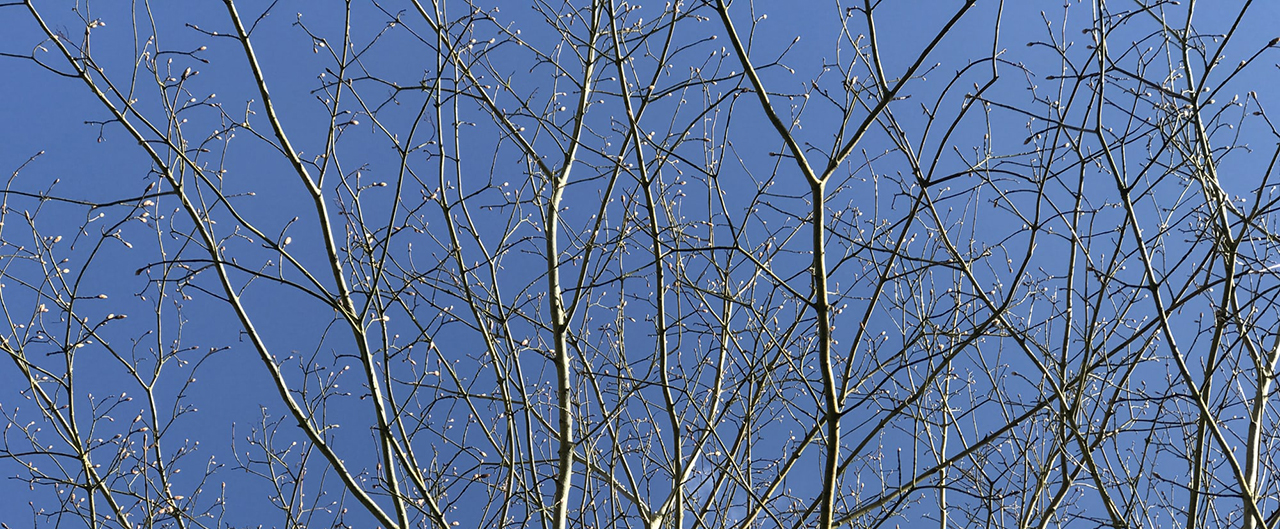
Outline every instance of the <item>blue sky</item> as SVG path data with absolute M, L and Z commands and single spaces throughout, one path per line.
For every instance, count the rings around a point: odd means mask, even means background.
M 444 119 L 459 122 L 447 163 L 437 155 L 436 116 L 419 113 L 427 95 L 415 89 L 399 92 L 354 72 L 359 100 L 345 99 L 343 115 L 326 112 L 324 84 L 335 75 L 329 42 L 341 42 L 341 2 L 276 2 L 270 15 L 256 22 L 253 39 L 276 109 L 301 159 L 330 167 L 316 157 L 324 151 L 332 117 L 341 130 L 334 165 L 323 188 L 333 231 L 349 260 L 343 268 L 353 286 L 373 270 L 353 251 L 363 237 L 343 214 L 361 215 L 373 227 L 371 240 L 386 240 L 386 215 L 401 188 L 395 224 L 403 228 L 386 243 L 399 263 L 415 263 L 423 284 L 406 281 L 387 301 L 387 322 L 365 320 L 399 348 L 398 370 L 417 377 L 424 399 L 404 403 L 438 431 L 426 432 L 414 446 L 436 458 L 452 494 L 446 516 L 468 526 L 493 519 L 481 508 L 483 484 L 460 484 L 481 473 L 503 474 L 482 448 L 480 424 L 465 401 L 451 398 L 446 375 L 427 375 L 446 357 L 462 375 L 461 385 L 481 394 L 553 387 L 554 362 L 525 353 L 524 381 L 499 383 L 478 322 L 452 291 L 445 217 L 432 202 L 440 169 L 445 193 L 469 193 L 461 246 L 474 269 L 472 278 L 506 310 L 509 345 L 528 338 L 534 349 L 547 348 L 545 263 L 532 199 L 545 191 L 508 130 L 474 96 L 451 98 Z M 1023 140 L 1050 127 L 1009 108 L 1048 111 L 1032 96 L 1054 97 L 1062 67 L 1044 42 L 1047 33 L 1071 40 L 1071 60 L 1088 60 L 1088 4 L 981 1 L 924 61 L 923 74 L 889 107 L 923 164 L 940 176 L 960 171 L 964 177 L 933 191 L 942 221 L 905 215 L 919 189 L 887 126 L 874 128 L 838 172 L 828 209 L 847 216 L 833 226 L 832 281 L 841 303 L 852 306 L 835 320 L 834 337 L 843 356 L 856 334 L 884 254 L 867 257 L 858 244 L 887 244 L 901 230 L 920 239 L 912 257 L 943 259 L 941 246 L 928 235 L 942 230 L 969 244 L 976 279 L 1020 304 L 1010 315 L 1043 343 L 1087 343 L 1075 331 L 1082 323 L 1060 325 L 1061 298 L 1115 288 L 1112 310 L 1099 309 L 1098 318 L 1126 319 L 1123 297 L 1138 289 L 1088 283 L 1077 292 L 1065 291 L 1069 243 L 1046 230 L 1067 228 L 1065 216 L 1049 210 L 1070 202 L 1076 179 L 1030 151 L 1041 139 Z M 190 408 L 165 432 L 167 453 L 193 448 L 172 477 L 175 488 L 205 492 L 193 502 L 233 527 L 283 524 L 268 500 L 270 482 L 235 468 L 253 428 L 279 421 L 277 448 L 300 440 L 254 349 L 207 268 L 188 282 L 157 279 L 203 266 L 199 243 L 186 240 L 192 226 L 170 195 L 100 209 L 7 194 L 5 257 L 40 248 L 78 279 L 76 317 L 107 321 L 100 334 L 125 356 L 174 350 L 155 393 L 163 414 L 179 396 Z M 787 328 L 740 315 L 733 320 L 742 341 L 733 368 L 795 355 L 794 367 L 812 368 L 811 320 L 787 288 L 806 294 L 808 188 L 752 93 L 743 91 L 701 115 L 707 101 L 747 86 L 722 27 L 709 8 L 709 20 L 681 22 L 675 44 L 689 46 L 660 68 L 641 55 L 633 67 L 645 75 L 661 69 L 655 90 L 712 73 L 722 80 L 673 92 L 652 103 L 641 123 L 656 135 L 645 155 L 654 156 L 660 146 L 684 157 L 683 164 L 655 165 L 671 216 L 660 221 L 674 233 L 736 241 L 770 253 L 778 281 L 738 257 L 726 276 L 739 284 L 742 304 L 803 322 L 789 344 L 778 349 L 767 332 Z M 170 126 L 181 126 L 199 162 L 226 170 L 202 187 L 229 254 L 247 269 L 306 283 L 296 267 L 278 272 L 281 252 L 266 246 L 210 194 L 215 188 L 303 265 L 323 271 L 326 263 L 313 204 L 276 144 L 239 44 L 225 36 L 231 29 L 224 6 L 214 2 L 151 5 L 159 47 L 173 60 L 168 75 L 191 77 L 170 102 L 189 107 Z M 11 55 L 35 54 L 59 71 L 67 70 L 22 6 L 0 7 L 0 111 L 12 125 L 0 144 L 0 170 L 21 169 L 8 189 L 99 203 L 169 191 L 145 153 L 80 82 Z M 879 434 L 872 428 L 939 358 L 928 353 L 956 345 L 943 337 L 920 341 L 934 310 L 957 329 L 978 326 L 987 310 L 948 288 L 967 280 L 948 268 L 890 285 L 870 322 L 875 328 L 846 368 L 871 382 L 849 394 L 866 412 L 850 413 L 844 423 L 847 439 L 874 439 L 873 456 L 846 471 L 844 491 L 896 485 L 933 465 L 926 446 L 932 439 L 896 422 Z M 609 281 L 570 294 L 583 296 L 573 320 L 585 372 L 609 374 L 618 364 L 653 376 L 655 295 L 669 293 L 682 333 L 669 350 L 679 371 L 708 388 L 713 377 L 704 360 L 723 342 L 699 313 L 696 290 L 655 287 L 646 247 L 594 247 L 600 263 L 583 272 Z M 794 131 L 809 157 L 824 164 L 841 121 L 816 91 L 840 88 L 839 65 L 853 65 L 864 91 L 873 65 L 853 58 L 841 32 L 841 5 L 775 1 L 732 5 L 733 22 L 745 33 L 755 19 L 750 56 L 778 107 L 804 110 Z M 349 393 L 324 400 L 326 423 L 339 424 L 335 444 L 353 468 L 372 468 L 377 444 L 371 441 L 366 384 L 350 335 L 332 309 L 301 291 L 236 272 L 248 313 L 296 388 L 336 378 Z M 635 170 L 610 189 L 607 157 L 623 147 L 626 114 L 607 75 L 600 74 L 601 104 L 588 112 L 588 150 L 565 192 L 564 249 L 584 252 L 581 236 L 602 212 L 608 218 L 604 232 L 643 241 L 638 222 L 647 221 Z M 964 344 L 952 389 L 970 402 L 952 433 L 972 441 L 1031 403 L 1046 385 L 1010 340 L 996 334 Z M 435 60 L 426 29 L 409 6 L 354 2 L 352 70 L 410 87 L 433 79 Z M 897 79 L 961 3 L 937 0 L 884 3 L 876 10 L 877 38 L 887 79 Z M 515 113 L 525 98 L 531 109 L 553 109 L 576 96 L 572 84 L 513 43 L 496 45 L 476 63 L 508 76 L 515 93 L 492 90 L 497 106 Z M 93 28 L 92 52 L 104 72 L 124 90 L 151 29 L 131 27 L 130 10 L 141 6 L 94 4 L 85 18 L 106 24 Z M 783 454 L 812 426 L 821 394 L 778 366 L 779 390 L 761 418 L 759 450 Z M 578 65 L 559 39 L 525 3 L 497 3 L 493 22 L 479 22 L 474 36 L 500 36 L 505 30 L 560 60 L 568 72 Z M 1227 157 L 1221 186 L 1232 194 L 1250 194 L 1265 173 L 1272 137 L 1258 119 L 1237 120 L 1240 142 L 1257 148 Z M 78 402 L 92 402 L 87 395 L 135 395 L 130 376 L 107 350 L 89 343 L 78 356 Z M 37 282 L 49 272 L 35 261 L 8 257 L 2 290 L 10 322 L 48 301 L 16 284 Z M 1226 64 L 1261 50 L 1272 37 L 1280 7 L 1264 2 L 1252 7 L 1224 53 Z M 31 524 L 29 501 L 56 509 L 56 486 L 31 489 L 21 479 L 0 480 L 0 519 L 12 528 Z M 1271 54 L 1230 80 L 1214 104 L 1237 96 L 1269 109 L 1276 97 Z M 652 422 L 662 420 L 660 387 L 641 384 L 648 403 L 618 402 L 616 428 L 647 440 Z M 949 137 L 942 125 L 960 113 L 967 94 L 990 78 L 990 65 L 959 70 L 999 49 L 1001 79 L 984 95 L 1007 106 L 966 114 Z M 1133 248 L 1100 225 L 1124 223 L 1119 211 L 1102 208 L 1096 217 L 1098 263 L 1106 262 L 1109 244 L 1125 252 L 1129 269 L 1114 276 L 1136 284 L 1142 281 Z M 686 261 L 673 260 L 670 274 L 682 273 L 709 292 L 721 279 L 708 270 L 735 259 L 733 252 L 702 251 Z M 784 483 L 806 508 L 819 487 L 820 449 L 811 446 Z M 1173 179 L 1144 181 L 1142 209 L 1153 216 L 1167 214 L 1162 206 L 1195 202 Z M 1031 243 L 1010 202 L 1022 213 L 1043 208 L 1046 232 L 1039 236 L 1025 277 L 1012 277 L 1020 254 Z M 557 132 L 518 112 L 511 120 L 540 152 L 560 154 Z M 69 3 L 38 7 L 55 31 L 78 36 L 83 29 Z M 1115 185 L 1101 169 L 1081 176 L 1087 197 L 1095 207 L 1115 200 Z M 1153 25 L 1148 17 L 1118 17 L 1112 45 L 1150 37 Z M 11 417 L 40 420 L 18 389 L 0 389 L 0 406 Z M 135 86 L 149 119 L 165 123 L 154 81 L 141 76 Z M 1228 28 L 1236 12 L 1202 4 L 1196 14 L 1198 28 Z M 991 151 L 1014 177 L 965 173 L 975 157 Z M 651 470 L 644 487 L 659 500 L 669 488 L 646 455 L 616 456 Z M 123 430 L 140 442 L 147 436 L 125 427 L 137 401 L 122 402 L 102 431 Z M 1155 385 L 1174 369 L 1167 362 L 1142 363 L 1132 378 Z M 1054 440 L 1035 436 L 1021 446 L 1016 433 L 997 447 L 1046 454 Z M 403 159 L 417 174 L 407 178 L 388 135 L 421 148 Z M 550 430 L 538 430 L 530 458 L 554 454 Z M 25 388 L 25 381 L 10 363 L 0 369 L 0 388 Z M 703 428 L 698 400 L 689 395 L 678 402 L 687 419 Z M 933 499 L 911 496 L 910 515 L 932 516 Z M 745 513 L 743 493 L 727 494 L 725 517 Z M 651 20 L 664 8 L 642 3 L 629 20 Z M 1055 167 L 1052 186 L 1037 196 L 1034 176 Z M 1193 355 L 1205 355 L 1191 323 L 1182 328 Z M 585 413 L 602 413 L 580 376 Z M 1134 173 L 1145 163 L 1140 145 L 1124 163 Z M 1124 108 L 1106 107 L 1107 119 L 1125 127 Z M 304 467 L 313 479 L 326 472 L 317 455 Z M 573 283 L 582 269 L 567 255 L 564 275 Z M 356 527 L 373 523 L 347 498 Z M 334 477 L 316 485 L 334 498 L 341 494 Z M 708 146 L 679 139 L 686 123 Z M 49 318 L 47 326 L 74 335 L 75 325 Z M 857 16 L 848 23 L 849 39 L 867 28 Z M 0 460 L 3 477 L 21 474 L 11 460 Z M 251 23 L 265 6 L 238 6 Z M 46 353 L 52 342 L 37 336 L 30 350 Z M 1084 511 L 1099 500 L 1075 489 Z M 750 388 L 752 374 L 742 370 L 730 378 Z M 929 126 L 924 108 L 938 108 L 938 125 Z M 912 452 L 905 461 L 891 461 L 895 446 Z M 1174 276 L 1188 269 L 1162 254 Z M 34 239 L 23 211 L 37 212 Z M 319 288 L 334 290 L 333 279 L 317 274 Z M 952 501 L 968 506 L 981 502 L 957 493 Z M 902 365 L 876 362 L 902 352 Z M 1215 129 L 1216 138 L 1231 138 L 1237 129 Z M 225 482 L 225 511 L 214 498 Z M 13 340 L 30 329 L 5 328 Z M 590 501 L 590 493 L 574 492 L 574 502 Z M 1114 343 L 1130 336 L 1114 326 Z M 1169 17 L 1184 16 L 1183 8 L 1168 8 Z M 994 43 L 997 7 L 1004 8 Z M 1142 477 L 1162 491 L 1170 484 Z M 486 264 L 481 251 L 500 251 Z M 1002 207 L 993 189 L 1008 192 Z M 200 485 L 206 467 L 218 470 Z

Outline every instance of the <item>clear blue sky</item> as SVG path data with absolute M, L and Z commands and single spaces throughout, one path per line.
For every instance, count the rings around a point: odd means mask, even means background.
M 165 224 L 187 225 L 172 198 L 159 198 L 161 222 L 128 220 L 141 212 L 125 206 L 89 211 L 86 207 L 9 196 L 4 255 L 34 245 L 20 212 L 40 207 L 36 228 L 43 237 L 63 237 L 55 254 L 69 259 L 66 269 L 77 274 L 84 267 L 83 294 L 108 298 L 77 301 L 77 313 L 102 320 L 107 314 L 129 314 L 102 331 L 122 351 L 143 354 L 160 343 L 190 350 L 179 356 L 192 362 L 168 364 L 158 395 L 169 400 L 180 394 L 197 411 L 180 417 L 168 434 L 171 452 L 188 439 L 200 447 L 181 462 L 185 472 L 174 477 L 175 487 L 195 490 L 206 461 L 224 465 L 204 485 L 203 507 L 212 502 L 223 482 L 229 499 L 224 523 L 237 527 L 281 523 L 264 498 L 271 490 L 264 480 L 236 470 L 231 438 L 242 453 L 248 430 L 261 423 L 262 410 L 281 423 L 279 442 L 299 438 L 233 313 L 215 299 L 220 293 L 210 271 L 192 282 L 191 299 L 164 301 L 158 315 L 152 283 L 162 244 L 167 259 L 206 257 L 171 234 Z M 8 183 L 10 189 L 101 202 L 140 196 L 157 180 L 149 159 L 117 124 L 98 124 L 109 116 L 80 81 L 56 76 L 32 61 L 0 56 L 0 113 L 8 124 L 0 141 L 0 173 L 8 175 L 29 158 L 43 152 Z M 328 119 L 315 91 L 331 62 L 298 24 L 335 41 L 341 33 L 340 2 L 280 1 L 252 36 L 285 127 L 310 160 L 322 151 Z M 227 33 L 231 29 L 221 2 L 156 3 L 153 14 L 162 49 L 188 52 L 207 45 L 193 55 L 173 54 L 175 73 L 189 65 L 199 72 L 188 86 L 192 97 L 250 121 L 259 132 L 269 132 L 239 44 L 203 32 Z M 287 230 L 294 242 L 290 250 L 311 267 L 323 264 L 316 222 L 294 173 L 268 144 L 238 130 L 224 159 L 217 145 L 203 160 L 227 169 L 222 191 L 228 195 L 247 193 L 237 203 L 253 222 L 271 235 Z M 776 226 L 795 226 L 808 188 L 790 160 L 768 155 L 784 149 L 750 93 L 714 115 L 716 130 L 733 140 L 725 159 L 740 156 L 741 163 L 725 163 L 719 177 L 727 184 L 727 203 L 745 208 L 763 179 L 776 177 L 775 202 L 785 209 L 751 216 L 736 210 L 731 216 L 750 219 L 746 235 L 761 241 Z M 799 38 L 780 63 L 764 71 L 763 81 L 774 92 L 801 95 L 828 64 L 848 62 L 848 45 L 839 56 L 836 42 L 840 39 L 839 7 L 819 2 L 761 2 L 754 7 L 759 20 L 751 49 L 756 65 L 766 64 Z M 364 391 L 356 360 L 342 351 L 352 344 L 333 311 L 296 291 L 257 281 L 244 290 L 244 300 L 277 357 L 314 355 L 325 370 L 311 381 L 352 364 L 341 385 L 356 394 Z M 1045 39 L 1046 30 L 1057 34 L 1063 18 L 1062 3 L 1005 1 L 998 43 L 1003 78 L 989 96 L 1013 105 L 1033 106 L 1028 84 L 1052 90 L 1044 75 L 1058 72 L 1046 47 L 1027 45 Z M 921 105 L 932 105 L 960 68 L 973 58 L 990 54 L 997 2 L 983 0 L 927 60 L 940 64 L 906 91 L 913 97 L 892 106 L 917 148 L 924 120 Z M 888 2 L 876 14 L 883 67 L 890 80 L 898 76 L 926 44 L 921 38 L 941 27 L 960 2 L 939 0 Z M 892 147 L 884 133 L 869 136 L 850 163 L 848 186 L 833 193 L 832 209 L 856 209 L 896 223 L 903 213 L 899 209 L 910 202 L 890 182 L 908 169 L 897 159 L 874 166 L 885 187 L 870 188 L 871 172 L 858 166 Z M 529 192 L 529 181 L 510 141 L 473 105 L 463 115 L 476 118 L 466 131 L 463 154 L 468 169 L 495 186 L 482 198 L 493 201 L 503 181 Z M 939 151 L 940 130 L 932 132 L 923 153 L 942 176 L 962 167 L 989 126 L 1000 149 L 1013 152 L 1029 134 L 1025 115 L 993 111 L 990 123 L 967 119 Z M 92 31 L 94 54 L 108 76 L 126 85 L 138 49 L 126 4 L 92 4 L 91 18 L 106 24 Z M 345 172 L 363 171 L 363 182 L 394 181 L 398 160 L 382 132 L 351 105 L 360 124 L 350 125 L 342 144 Z M 404 83 L 418 82 L 435 61 L 424 44 L 397 29 L 361 56 L 361 68 Z M 330 414 L 342 424 L 340 449 L 356 469 L 374 460 L 364 400 L 358 398 L 332 400 Z M 77 368 L 85 401 L 131 389 L 129 378 L 102 348 L 88 347 Z M 526 55 L 511 45 L 489 55 L 535 106 L 550 104 L 553 87 L 545 65 L 532 68 Z M 1242 60 L 1275 36 L 1280 7 L 1271 2 L 1258 2 L 1228 49 L 1227 61 Z M 0 7 L 0 54 L 27 55 L 36 46 L 50 47 L 23 6 Z M 0 479 L 0 521 L 17 528 L 32 523 L 28 502 L 54 506 L 54 492 L 46 487 L 32 491 L 19 479 Z M 515 303 L 523 294 L 539 299 L 527 311 L 545 310 L 536 255 L 514 252 L 503 271 L 505 301 Z M 812 142 L 812 160 L 829 150 L 840 117 L 813 95 L 797 132 L 801 141 Z M 42 302 L 14 278 L 39 281 L 40 267 L 20 260 L 8 261 L 2 297 L 12 322 L 27 317 L 12 311 L 30 311 Z M 678 58 L 667 78 L 680 79 L 691 65 L 702 64 L 708 50 L 729 45 L 717 19 L 689 25 L 676 44 L 717 36 Z M 440 326 L 441 345 L 479 384 L 490 382 L 475 361 L 483 347 L 474 331 Z M 953 222 L 983 217 L 991 232 L 974 234 L 988 244 L 1025 243 L 1011 217 L 976 198 L 980 211 L 954 210 Z M 553 46 L 552 34 L 519 2 L 499 2 L 502 25 L 538 46 Z M 1255 89 L 1264 108 L 1279 107 L 1272 67 L 1254 67 L 1234 80 L 1219 98 L 1222 102 Z M 0 367 L 0 407 L 11 417 L 39 420 L 36 408 L 19 393 L 26 383 L 8 360 Z M 568 191 L 568 223 L 587 226 L 604 181 L 584 179 Z M 616 97 L 590 117 L 597 145 L 620 140 L 621 107 Z M 352 19 L 356 43 L 367 43 L 386 27 L 390 16 L 362 1 Z M 816 484 L 820 460 L 817 446 L 806 457 L 787 485 L 808 501 Z M 82 25 L 67 3 L 39 3 L 52 28 L 80 36 Z M 197 144 L 225 123 L 209 106 L 191 112 L 190 144 Z M 834 279 L 850 301 L 866 300 L 862 270 L 843 263 Z M 380 118 L 406 139 L 421 98 L 405 98 L 402 112 L 381 112 Z M 970 84 L 985 82 L 990 68 L 976 68 L 945 95 L 943 113 L 955 113 Z M 1077 50 L 1088 44 L 1080 25 L 1089 22 L 1089 6 L 1071 2 L 1067 31 Z M 245 266 L 258 267 L 272 256 L 258 241 L 232 239 L 227 246 L 245 254 Z M 475 205 L 476 230 L 490 241 L 509 218 Z M 810 425 L 803 419 L 778 418 L 777 439 L 767 439 L 762 449 L 790 446 L 783 439 Z M 1043 270 L 1063 265 L 1062 241 L 1044 240 L 1036 262 Z M 411 247 L 429 256 L 440 222 L 427 227 L 421 243 L 402 236 L 397 255 L 408 257 Z M 991 407 L 969 417 L 968 433 L 978 435 L 1002 420 Z M 1203 1 L 1196 17 L 1203 28 L 1223 28 L 1230 20 Z M 690 186 L 686 209 L 690 217 L 716 214 L 705 212 L 706 187 Z M 881 314 L 874 321 L 891 335 L 888 347 L 909 339 L 892 333 L 906 316 Z M 809 256 L 798 253 L 777 256 L 778 269 L 801 274 Z M 845 432 L 859 439 L 878 416 L 848 416 Z M 628 334 L 628 349 L 653 350 L 652 337 L 637 328 Z M 391 190 L 368 190 L 370 215 L 386 208 Z M 1267 159 L 1253 156 L 1231 166 L 1242 175 L 1262 171 Z M 658 103 L 646 118 L 657 131 L 675 103 Z M 535 367 L 527 384 L 549 383 L 554 372 L 550 361 Z M 453 504 L 449 519 L 478 524 L 468 505 Z M 391 326 L 408 341 L 416 331 L 395 312 Z M 1009 374 L 1000 391 L 1038 391 Z M 751 21 L 744 0 L 732 9 L 741 30 Z M 366 88 L 368 106 L 385 103 L 386 89 Z M 1241 192 L 1252 189 L 1252 182 L 1225 177 L 1223 187 Z M 1138 39 L 1150 24 L 1120 27 L 1116 34 Z M 94 250 L 102 230 L 120 230 L 121 238 Z M 145 103 L 156 105 L 153 87 L 144 79 L 137 91 Z M 906 446 L 912 432 L 892 432 L 881 442 Z M 35 52 L 53 69 L 66 71 L 56 53 Z M 731 52 L 719 67 L 720 75 L 741 71 Z M 121 403 L 116 422 L 127 423 L 137 403 Z M 1049 299 L 1024 305 L 1031 321 L 1035 310 L 1053 310 Z M 1010 280 L 997 267 L 977 273 L 993 282 Z M 21 474 L 10 460 L 0 460 L 0 478 Z M 545 331 L 517 322 L 520 333 L 546 340 Z M 264 6 L 243 2 L 240 14 L 252 20 Z M 800 229 L 788 245 L 801 253 L 808 230 Z M 710 89 L 717 95 L 742 81 L 736 75 Z M 836 339 L 851 339 L 855 330 L 837 320 Z M 436 161 L 423 155 L 410 158 L 426 174 Z M 553 148 L 554 138 L 542 133 L 530 139 L 543 149 Z M 875 477 L 876 469 L 851 470 L 846 479 Z M 369 526 L 351 499 L 353 526 Z M 429 300 L 418 300 L 425 319 L 436 318 Z M 411 9 L 403 16 L 414 31 L 423 31 Z M 981 354 L 964 368 L 982 375 Z M 465 421 L 462 408 L 435 413 Z M 235 220 L 224 215 L 219 222 L 228 236 Z M 1261 154 L 1270 148 L 1271 138 L 1259 134 Z M 643 263 L 642 257 L 619 258 L 618 264 Z M 330 213 L 340 210 L 335 195 L 329 195 Z M 787 284 L 804 291 L 803 276 Z M 296 385 L 308 377 L 288 370 Z M 0 329 L 7 338 L 27 331 Z M 57 525 L 57 520 L 35 518 L 40 524 Z M 393 15 L 408 6 L 386 6 Z M 929 462 L 907 462 L 918 471 Z M 1016 64 L 1041 73 L 1028 76 Z M 641 6 L 641 11 L 660 9 L 658 4 Z M 994 381 L 974 383 L 986 391 Z M 813 404 L 790 403 L 813 412 Z

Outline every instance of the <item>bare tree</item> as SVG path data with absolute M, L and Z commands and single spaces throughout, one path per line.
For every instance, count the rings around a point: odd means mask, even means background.
M 13 169 L 0 198 L 0 347 L 8 358 L 0 471 L 23 489 L 1 500 L 4 523 L 104 527 L 878 527 L 928 521 L 941 527 L 1275 527 L 1280 524 L 1273 379 L 1280 355 L 1275 164 L 1279 136 L 1263 107 L 1273 95 L 1264 72 L 1278 41 L 1262 33 L 1275 8 L 1250 2 L 1103 2 L 1047 7 L 993 1 L 784 3 L 714 0 L 647 5 L 608 0 L 557 3 L 307 2 L 287 21 L 284 5 L 50 4 L 28 0 L 1 3 L 0 52 L 22 92 L 38 99 L 41 86 L 75 87 L 75 99 L 43 111 L 68 137 L 37 154 L 0 151 Z M 60 174 L 69 158 L 89 170 Z

